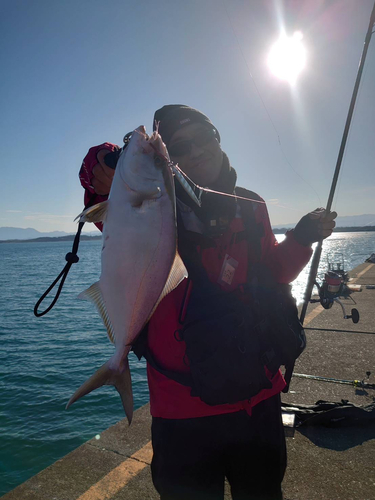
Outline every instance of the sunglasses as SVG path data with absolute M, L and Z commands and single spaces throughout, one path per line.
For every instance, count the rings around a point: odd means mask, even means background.
M 175 157 L 181 157 L 187 155 L 191 153 L 192 146 L 193 144 L 199 147 L 205 146 L 207 144 L 214 138 L 216 137 L 216 129 L 205 129 L 205 130 L 201 132 L 195 137 L 193 139 L 177 142 L 168 148 L 170 156 Z

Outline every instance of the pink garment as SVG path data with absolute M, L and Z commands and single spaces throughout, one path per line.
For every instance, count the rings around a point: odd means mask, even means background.
M 85 207 L 90 200 L 95 191 L 91 183 L 93 176 L 92 172 L 93 168 L 98 162 L 97 158 L 97 154 L 101 149 L 106 149 L 110 152 L 113 152 L 118 149 L 118 146 L 106 142 L 102 144 L 91 148 L 90 148 L 82 163 L 79 173 L 79 177 L 81 184 L 85 190 L 84 201 Z M 96 195 L 95 200 L 95 204 L 99 203 L 106 200 L 109 197 L 107 196 Z M 102 223 L 96 223 L 96 225 L 101 232 L 103 227 Z

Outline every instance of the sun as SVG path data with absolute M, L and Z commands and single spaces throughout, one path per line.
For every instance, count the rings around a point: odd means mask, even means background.
M 294 33 L 292 37 L 288 37 L 284 34 L 274 43 L 270 50 L 267 62 L 270 69 L 275 76 L 282 80 L 286 80 L 291 84 L 295 83 L 300 72 L 304 69 L 306 62 L 306 51 L 302 43 L 303 34 L 299 31 Z

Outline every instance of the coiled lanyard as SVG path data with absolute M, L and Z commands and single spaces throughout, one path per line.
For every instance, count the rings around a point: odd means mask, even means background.
M 79 222 L 77 232 L 74 239 L 71 252 L 68 252 L 65 257 L 66 264 L 58 276 L 43 294 L 37 302 L 34 307 L 34 315 L 37 317 L 41 317 L 48 313 L 54 306 L 57 301 L 59 297 L 65 281 L 72 265 L 78 262 L 79 258 L 77 254 L 79 245 L 81 232 L 85 222 Z M 48 295 L 60 280 L 61 278 L 61 281 L 58 287 L 55 297 L 51 303 L 44 311 L 40 312 L 38 310 L 41 304 Z M 86 209 L 95 204 L 96 194 L 97 193 L 93 193 L 85 207 Z

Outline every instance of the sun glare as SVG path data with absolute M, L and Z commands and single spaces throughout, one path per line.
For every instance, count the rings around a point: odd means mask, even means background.
M 268 65 L 273 74 L 280 79 L 288 81 L 290 84 L 294 84 L 298 76 L 305 66 L 306 60 L 306 52 L 302 42 L 303 36 L 301 32 L 295 32 L 292 37 L 288 37 L 284 34 L 275 42 L 271 48 L 268 58 Z

